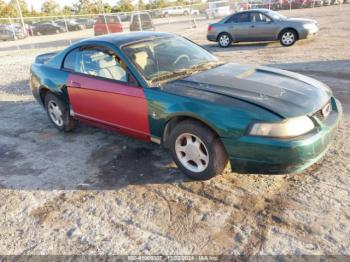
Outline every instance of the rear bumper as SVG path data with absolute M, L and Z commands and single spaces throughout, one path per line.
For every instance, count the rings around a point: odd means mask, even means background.
M 217 40 L 217 34 L 209 33 L 207 35 L 207 40 L 210 41 L 216 42 Z
M 333 111 L 323 123 L 321 123 L 319 128 L 315 128 L 315 131 L 296 139 L 276 139 L 260 137 L 244 136 L 237 140 L 222 139 L 226 149 L 229 154 L 232 170 L 239 173 L 274 174 L 278 174 L 295 173 L 300 172 L 318 161 L 327 151 L 342 116 L 342 111 L 341 104 L 335 99 L 333 99 Z

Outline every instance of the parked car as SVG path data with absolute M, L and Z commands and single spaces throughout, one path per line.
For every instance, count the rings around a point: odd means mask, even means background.
M 34 23 L 32 29 L 33 35 L 41 35 L 56 34 L 60 33 L 65 32 L 65 28 L 62 27 L 52 22 L 38 22 L 40 23 Z
M 291 6 L 294 10 L 294 8 L 304 8 L 319 7 L 323 5 L 323 0 L 294 0 L 291 2 Z
M 283 0 L 263 0 L 263 5 L 262 7 L 266 9 L 268 9 L 277 10 L 282 9 L 284 2 Z M 287 1 L 288 3 L 288 0 Z
M 123 27 L 120 19 L 118 15 L 108 15 L 104 16 L 102 15 L 97 17 L 94 26 L 94 32 L 95 36 L 111 33 L 114 33 L 123 32 Z
M 7 41 L 21 39 L 25 38 L 27 36 L 24 32 L 23 34 L 23 30 L 19 30 L 19 29 L 14 27 L 14 28 L 7 27 L 3 26 L 5 27 L 0 27 L 0 40 L 3 41 Z
M 244 173 L 280 173 L 299 172 L 317 161 L 325 154 L 339 123 L 342 113 L 341 105 L 327 85 L 309 77 L 275 68 L 246 66 L 230 63 L 225 64 L 201 47 L 186 39 L 169 33 L 145 32 L 135 32 L 126 34 L 116 34 L 80 41 L 55 54 L 46 54 L 38 56 L 32 66 L 30 83 L 32 92 L 37 101 L 44 106 L 53 125 L 61 131 L 72 131 L 78 120 L 120 132 L 145 141 L 159 143 L 168 148 L 177 166 L 186 174 L 195 179 L 207 179 L 221 173 L 230 159 L 232 171 Z
M 79 19 L 75 19 L 75 22 L 79 24 L 84 26 L 84 28 L 88 29 L 93 28 L 94 22 L 94 20 L 93 19 L 85 18 L 77 18 Z
M 130 31 L 142 31 L 146 30 L 150 31 L 154 31 L 155 29 L 154 25 L 150 16 L 147 12 L 139 12 L 137 13 L 133 13 L 131 16 L 130 27 Z M 141 22 L 141 26 L 140 24 Z
M 199 10 L 195 9 L 193 9 L 186 7 L 177 6 L 168 8 L 162 10 L 162 16 L 165 17 L 173 16 L 184 15 L 197 15 L 199 14 Z
M 75 20 L 68 19 L 66 20 L 56 20 L 55 23 L 59 26 L 65 29 L 66 32 L 67 30 L 68 27 L 68 31 L 76 31 L 85 29 L 85 26 L 81 24 L 76 22 Z
M 317 34 L 318 30 L 317 22 L 315 20 L 307 19 L 288 18 L 274 11 L 266 9 L 257 9 L 253 10 L 238 12 L 230 16 L 226 17 L 220 21 L 209 25 L 207 35 L 207 40 L 217 42 L 222 47 L 227 47 L 236 42 L 270 41 L 279 41 L 284 46 L 291 46 L 298 40 L 309 38 Z
M 208 8 L 206 11 L 206 15 L 208 19 L 211 18 L 216 19 L 214 18 L 224 17 L 230 14 L 230 2 L 227 0 L 220 0 L 222 1 L 208 2 Z
M 148 12 L 152 18 L 156 18 L 163 17 L 163 13 L 161 9 L 156 9 L 152 10 L 149 10 Z

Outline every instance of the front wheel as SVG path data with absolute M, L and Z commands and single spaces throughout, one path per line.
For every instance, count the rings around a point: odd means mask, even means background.
M 69 107 L 64 104 L 58 97 L 53 94 L 47 94 L 45 97 L 45 106 L 49 117 L 54 126 L 61 131 L 63 131 L 68 132 L 72 130 L 76 127 L 77 121 L 70 116 L 69 111 Z
M 292 46 L 297 40 L 297 35 L 295 31 L 293 30 L 284 30 L 280 35 L 280 43 L 284 46 Z
M 229 46 L 230 44 L 231 46 L 232 40 L 231 36 L 227 33 L 223 33 L 221 34 L 220 34 L 218 38 L 218 42 L 219 46 L 225 48 Z
M 200 180 L 204 180 L 209 179 L 221 173 L 226 167 L 228 159 L 226 152 L 219 138 L 206 126 L 198 122 L 191 120 L 185 120 L 176 126 L 172 131 L 169 138 L 170 151 L 175 162 L 181 171 L 193 179 Z

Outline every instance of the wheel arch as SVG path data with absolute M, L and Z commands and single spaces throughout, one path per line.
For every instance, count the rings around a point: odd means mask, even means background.
M 186 120 L 192 120 L 209 128 L 217 137 L 221 137 L 220 136 L 218 132 L 213 126 L 213 125 L 195 115 L 187 114 L 179 113 L 181 114 L 176 114 L 171 116 L 167 118 L 163 131 L 161 139 L 161 143 L 163 147 L 167 148 L 169 147 L 168 143 L 168 139 L 170 135 L 172 129 L 178 124 Z
M 45 98 L 48 93 L 53 93 L 48 87 L 44 86 L 40 86 L 39 89 L 39 97 L 42 104 L 43 105 L 45 106 Z
M 45 85 L 41 85 L 38 90 L 39 97 L 41 102 L 44 107 L 45 105 L 45 99 L 46 95 L 50 94 L 50 93 L 58 97 L 60 100 L 68 105 L 70 104 L 68 95 L 64 94 L 64 91 L 62 90 L 59 91 L 61 92 L 58 92 L 49 88 L 49 87 Z
M 228 34 L 230 37 L 233 43 L 234 40 L 233 37 L 230 33 L 226 31 L 224 31 L 220 32 L 217 36 L 216 41 L 217 43 L 219 41 L 219 37 L 223 34 Z
M 280 31 L 278 35 L 278 39 L 280 39 L 283 32 L 285 32 L 287 30 L 291 30 L 295 32 L 297 37 L 296 41 L 297 40 L 299 40 L 299 33 L 295 28 L 291 27 L 288 27 L 284 28 Z

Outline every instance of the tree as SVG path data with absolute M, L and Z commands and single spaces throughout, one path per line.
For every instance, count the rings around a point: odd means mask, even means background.
M 28 16 L 30 14 L 27 4 L 25 0 L 18 0 L 20 8 L 21 8 L 22 15 L 24 16 Z M 17 1 L 15 0 L 11 0 L 9 3 L 10 6 L 12 6 L 12 8 L 9 8 L 13 10 L 14 9 L 16 13 L 15 16 L 19 16 L 19 10 L 17 8 Z
M 71 7 L 67 5 L 65 5 L 62 9 L 62 14 L 65 15 L 71 15 L 73 12 L 72 7 Z
M 142 1 L 144 0 L 139 0 L 138 3 L 138 10 L 145 10 L 146 8 L 146 6 L 144 2 Z
M 5 5 L 1 7 L 1 17 L 15 17 L 19 15 L 17 15 L 17 11 L 16 9 L 13 5 L 7 4 L 5 4 Z
M 129 12 L 134 11 L 134 7 L 131 1 L 129 0 L 120 0 L 117 5 L 112 8 L 112 11 L 115 12 Z
M 112 8 L 108 3 L 103 0 L 96 0 L 94 3 L 94 4 L 96 7 L 97 12 L 100 13 L 110 13 L 112 9 Z
M 0 0 L 0 17 L 18 17 L 19 15 L 19 11 L 17 8 L 17 4 L 16 0 L 12 0 L 7 4 L 2 0 Z M 23 0 L 19 0 L 19 5 L 21 9 L 23 17 L 24 16 L 26 16 L 30 14 L 26 2 Z
M 78 14 L 90 14 L 97 13 L 98 11 L 96 5 L 90 0 L 78 0 L 76 4 L 74 4 L 74 8 Z
M 59 13 L 60 11 L 60 7 L 58 3 L 54 0 L 48 0 L 44 1 L 41 7 L 41 12 L 45 13 L 47 15 L 55 15 Z

